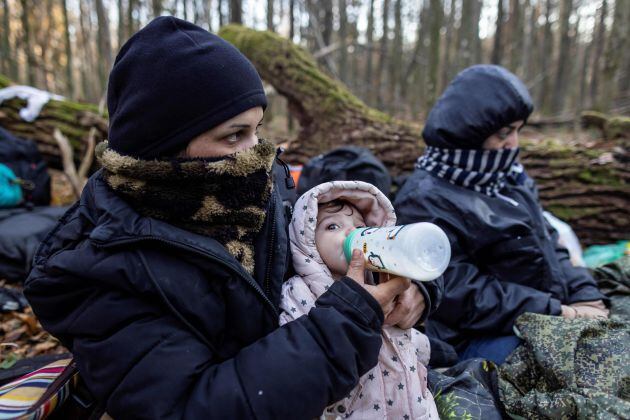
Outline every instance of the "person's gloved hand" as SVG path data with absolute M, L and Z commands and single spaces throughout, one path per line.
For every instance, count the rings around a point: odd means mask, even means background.
M 584 318 L 608 318 L 609 311 L 601 300 L 596 301 L 579 302 L 569 305 L 562 305 L 562 316 L 567 319 Z

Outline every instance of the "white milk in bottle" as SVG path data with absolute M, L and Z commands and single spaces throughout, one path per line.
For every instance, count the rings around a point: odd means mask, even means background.
M 353 249 L 359 249 L 363 253 L 366 263 L 366 268 L 372 271 L 385 272 L 420 281 L 431 281 L 440 276 L 446 269 L 450 260 L 451 249 L 448 237 L 441 228 L 431 223 L 422 222 L 413 224 L 396 226 L 357 228 L 350 233 L 344 243 L 344 253 L 349 262 Z

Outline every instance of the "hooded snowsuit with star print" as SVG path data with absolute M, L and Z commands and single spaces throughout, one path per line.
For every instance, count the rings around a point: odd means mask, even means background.
M 383 344 L 380 351 L 377 365 L 360 378 L 358 386 L 343 399 L 328 407 L 321 417 L 325 419 L 347 418 L 364 419 L 438 419 L 437 409 L 426 383 L 427 371 L 425 365 L 429 362 L 430 350 L 428 338 L 417 330 L 386 326 L 382 330 Z M 280 323 L 284 324 L 296 319 L 310 311 L 318 297 L 336 281 L 318 253 L 315 243 L 318 203 L 339 199 L 352 203 L 361 213 L 368 226 L 395 226 L 396 218 L 391 202 L 373 185 L 357 181 L 335 181 L 322 184 L 306 192 L 296 203 L 293 218 L 289 229 L 292 258 L 297 275 L 285 282 L 282 291 Z

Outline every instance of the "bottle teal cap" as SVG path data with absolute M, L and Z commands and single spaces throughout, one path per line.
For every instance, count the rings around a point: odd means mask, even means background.
M 344 253 L 348 263 L 349 261 L 350 263 L 352 256 L 352 250 L 351 246 L 353 238 L 361 229 L 353 229 L 355 230 L 351 231 L 344 241 L 343 248 Z

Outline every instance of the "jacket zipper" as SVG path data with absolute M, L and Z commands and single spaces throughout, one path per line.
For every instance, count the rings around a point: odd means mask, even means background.
M 275 208 L 275 195 L 272 190 L 272 196 L 270 202 L 270 207 L 272 210 L 271 218 L 272 216 L 272 229 L 269 242 L 268 243 L 268 255 L 265 274 L 264 283 L 264 292 L 267 298 L 270 294 L 270 288 L 271 266 L 274 254 L 274 245 L 276 233 L 276 221 L 275 214 L 272 213 Z
M 264 292 L 251 277 L 252 276 L 245 275 L 231 264 L 224 261 L 210 254 L 190 245 L 175 241 L 170 240 L 155 236 L 147 235 L 131 239 L 125 239 L 109 242 L 106 246 L 93 241 L 96 246 L 100 248 L 106 248 L 112 246 L 125 245 L 140 242 L 147 240 L 151 240 L 168 244 L 173 247 L 185 250 L 209 259 L 226 267 L 243 279 L 257 292 L 263 300 L 272 310 L 276 317 L 278 316 L 278 312 L 273 304 Z

